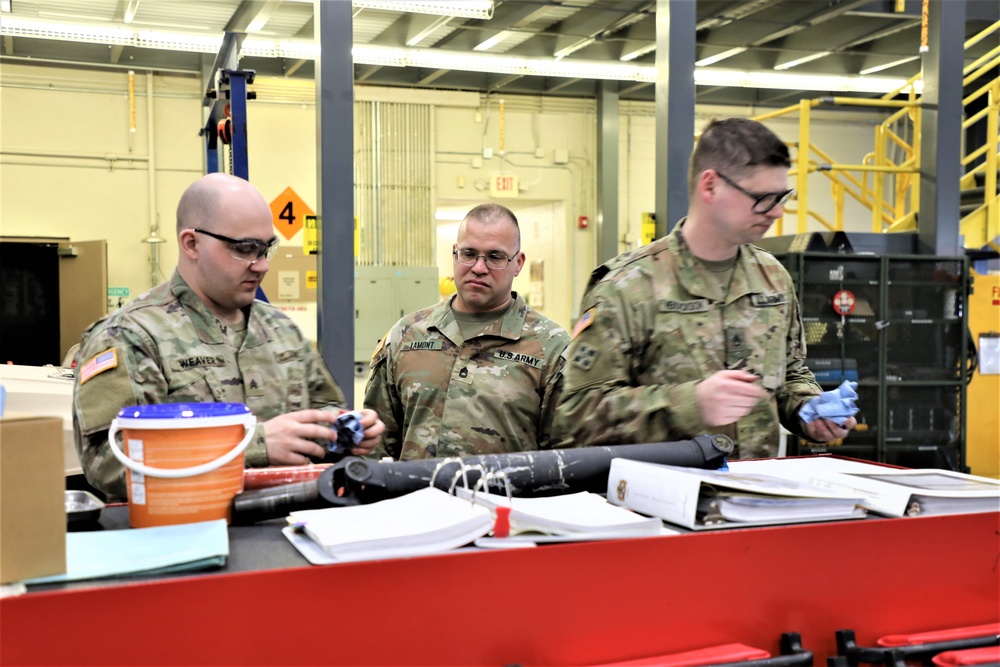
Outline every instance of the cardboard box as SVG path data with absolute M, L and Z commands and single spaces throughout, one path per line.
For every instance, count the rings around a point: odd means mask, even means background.
M 281 248 L 269 262 L 270 267 L 261 284 L 261 288 L 270 303 L 311 301 L 315 302 L 317 295 L 317 256 L 303 254 L 301 248 L 290 246 Z
M 0 418 L 0 584 L 66 572 L 66 542 L 65 481 L 63 447 L 63 421 L 60 417 L 12 416 Z

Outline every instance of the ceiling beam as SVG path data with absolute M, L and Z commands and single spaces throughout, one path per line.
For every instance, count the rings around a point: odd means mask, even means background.
M 780 0 L 750 0 L 736 7 L 730 8 L 725 8 L 718 14 L 699 21 L 696 25 L 696 31 L 712 30 L 717 29 L 770 7 L 777 3 Z
M 523 75 L 517 74 L 511 74 L 501 79 L 495 83 L 490 85 L 487 92 L 492 92 L 497 90 L 519 79 L 523 78 Z
M 370 65 L 368 66 L 357 66 L 355 69 L 355 75 L 354 80 L 357 82 L 363 82 L 383 68 L 379 65 Z
M 563 89 L 568 87 L 582 80 L 578 78 L 570 78 L 568 79 L 562 79 L 559 83 L 546 87 L 545 90 L 547 92 L 556 92 Z
M 417 81 L 417 85 L 428 85 L 448 73 L 452 71 L 448 69 L 438 69 L 433 71 L 429 74 Z
M 109 54 L 109 62 L 112 64 L 117 64 L 119 61 L 124 47 L 121 45 L 114 45 L 110 47 Z
M 285 68 L 284 75 L 286 77 L 290 77 L 294 75 L 299 69 L 309 61 L 305 59 L 299 59 L 294 61 L 289 65 Z
M 11 36 L 3 36 L 2 40 L 3 42 L 3 50 L 4 54 L 9 55 L 14 55 L 14 38 Z

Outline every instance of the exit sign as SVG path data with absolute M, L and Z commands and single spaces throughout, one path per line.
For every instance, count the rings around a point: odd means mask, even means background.
M 518 197 L 518 177 L 514 175 L 504 174 L 495 174 L 491 176 L 490 189 L 490 193 L 493 198 L 514 198 Z

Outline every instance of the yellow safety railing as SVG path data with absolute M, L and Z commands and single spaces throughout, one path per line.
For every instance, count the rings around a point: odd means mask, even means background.
M 896 90 L 876 100 L 835 97 L 802 100 L 797 104 L 753 117 L 760 121 L 797 113 L 799 130 L 798 141 L 789 144 L 795 151 L 790 175 L 795 177 L 796 194 L 794 202 L 785 208 L 786 215 L 795 215 L 797 233 L 805 233 L 810 217 L 831 231 L 843 230 L 844 205 L 849 197 L 871 211 L 872 230 L 876 232 L 909 231 L 915 229 L 920 194 L 921 104 L 915 84 L 922 77 L 917 73 Z M 986 119 L 986 141 L 980 146 L 966 147 L 962 159 L 965 172 L 960 183 L 963 190 L 975 187 L 978 178 L 984 182 L 984 204 L 960 220 L 960 230 L 969 249 L 993 244 L 1000 233 L 1000 197 L 998 193 L 997 171 L 1000 166 L 1000 76 L 986 81 L 963 100 L 964 108 L 986 96 L 986 107 L 976 112 L 967 114 L 962 127 L 963 133 L 980 121 Z M 893 112 L 875 129 L 874 150 L 864 157 L 861 164 L 838 164 L 810 140 L 811 111 L 821 104 L 878 108 Z M 809 208 L 809 174 L 821 173 L 830 181 L 836 216 L 831 222 Z M 1000 45 L 963 68 L 963 86 L 967 89 L 981 79 L 985 79 L 1000 66 Z M 1000 30 L 999 21 L 965 42 L 966 49 Z M 783 217 L 775 224 L 778 235 L 785 233 Z

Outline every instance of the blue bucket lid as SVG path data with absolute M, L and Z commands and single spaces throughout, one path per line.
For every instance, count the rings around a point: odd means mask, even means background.
M 133 419 L 177 419 L 215 417 L 240 416 L 250 414 L 251 410 L 246 404 L 238 403 L 214 402 L 216 403 L 174 403 L 127 406 L 121 409 L 117 414 L 118 418 Z

